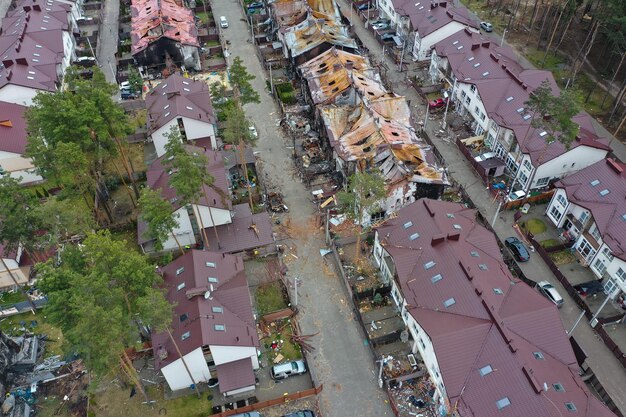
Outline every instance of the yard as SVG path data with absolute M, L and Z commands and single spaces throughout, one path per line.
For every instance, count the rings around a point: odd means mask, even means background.
M 545 248 L 549 248 L 560 245 L 561 243 L 559 240 L 555 239 L 547 239 L 540 242 L 541 246 Z
M 266 328 L 268 336 L 263 337 L 261 342 L 268 356 L 268 363 L 276 363 L 288 360 L 302 359 L 302 353 L 300 348 L 296 343 L 292 342 L 290 338 L 293 332 L 290 319 L 286 319 L 270 323 Z M 279 359 L 275 361 L 276 357 Z
M 553 261 L 555 265 L 559 266 L 571 263 L 576 261 L 576 257 L 572 251 L 567 249 L 561 251 L 555 252 L 548 254 Z
M 256 306 L 259 316 L 262 316 L 272 312 L 280 310 L 288 307 L 286 291 L 281 281 L 274 281 L 257 287 L 255 294 L 255 298 Z
M 521 223 L 522 229 L 530 233 L 535 236 L 540 234 L 546 231 L 547 227 L 545 223 L 542 220 L 533 218 L 525 221 Z
M 6 318 L 0 320 L 0 331 L 10 335 L 19 335 L 23 334 L 24 329 L 36 334 L 47 334 L 46 348 L 44 357 L 46 357 L 63 354 L 61 347 L 63 340 L 63 336 L 60 329 L 59 329 L 47 321 L 47 317 L 39 310 L 35 315 L 29 312 L 16 315 Z

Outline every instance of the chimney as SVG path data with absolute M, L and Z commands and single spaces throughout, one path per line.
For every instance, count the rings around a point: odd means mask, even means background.
M 34 4 L 33 6 L 33 10 L 37 11 L 41 11 L 41 6 L 38 4 Z
M 615 160 L 611 158 L 607 158 L 606 161 L 607 165 L 612 168 L 613 171 L 621 175 L 623 172 L 623 167 L 618 164 Z
M 446 8 L 447 6 L 447 2 L 445 1 L 441 1 L 443 2 L 439 2 L 439 6 Z
M 431 239 L 431 246 L 433 246 L 433 247 L 445 241 L 446 236 L 443 234 L 439 234 L 437 235 L 433 235 Z
M 345 66 L 347 70 L 352 70 L 353 68 L 353 62 L 351 61 L 347 61 L 349 62 L 346 62 Z
M 333 70 L 336 71 L 337 71 L 341 70 L 342 66 L 340 63 L 335 63 L 333 66 Z
M 433 217 L 435 216 L 435 211 L 430 206 L 429 200 L 425 199 L 424 198 L 423 203 L 427 210 L 430 216 Z
M 542 388 L 534 376 L 533 373 L 532 369 L 530 368 L 526 365 L 524 365 L 522 369 L 524 374 L 528 380 L 536 394 L 538 394 L 542 392 Z
M 10 59 L 6 59 L 8 60 L 3 60 L 2 63 L 6 69 L 12 66 L 14 62 Z
M 451 11 L 449 10 L 447 10 L 446 13 L 448 17 L 452 18 L 454 17 Z M 442 6 L 445 7 L 445 3 L 442 3 Z
M 490 41 L 485 41 L 487 42 L 483 42 L 482 45 L 484 47 L 489 48 L 490 46 Z
M 499 59 L 498 58 L 492 51 L 490 54 L 490 57 L 496 62 L 498 62 Z
M 476 43 L 477 44 L 472 44 L 471 49 L 472 50 L 478 49 L 480 46 L 480 44 Z
M 448 233 L 447 238 L 449 240 L 458 241 L 460 237 L 460 232 L 458 231 L 455 231 Z
M 482 287 L 478 286 L 480 285 L 475 285 L 475 289 L 474 287 L 475 292 L 478 296 L 482 295 L 483 292 Z
M 470 267 L 465 264 L 464 262 L 460 261 L 459 260 L 459 265 L 460 265 L 466 277 L 469 281 L 472 281 L 474 277 Z
M 26 58 L 22 57 L 18 58 L 16 58 L 15 63 L 21 65 L 28 65 Z
M 23 10 L 27 12 L 29 12 L 31 9 L 31 7 L 27 5 L 25 5 L 24 7 L 23 5 Z
M 466 26 L 464 30 L 465 30 L 466 34 L 471 36 L 472 34 L 472 32 L 468 26 Z

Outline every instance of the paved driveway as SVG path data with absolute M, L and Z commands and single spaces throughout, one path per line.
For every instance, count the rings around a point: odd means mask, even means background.
M 312 219 L 314 212 L 309 193 L 293 175 L 293 165 L 287 139 L 276 126 L 279 113 L 273 101 L 266 91 L 264 73 L 249 41 L 250 33 L 245 23 L 243 13 L 237 1 L 217 0 L 212 3 L 214 16 L 226 16 L 231 27 L 223 31 L 225 38 L 231 42 L 231 63 L 234 56 L 241 56 L 250 73 L 258 75 L 252 83 L 261 96 L 262 104 L 246 105 L 246 112 L 257 128 L 259 135 L 257 147 L 270 183 L 283 193 L 290 210 L 291 224 L 301 228 L 301 233 L 292 232 L 298 259 L 291 257 L 288 276 L 302 276 L 302 284 L 299 290 L 300 325 L 304 334 L 320 332 L 311 343 L 317 348 L 308 360 L 316 380 L 325 385 L 319 396 L 321 410 L 324 416 L 333 417 L 373 416 L 380 417 L 393 415 L 384 392 L 378 389 L 376 381 L 376 371 L 369 351 L 357 322 L 353 320 L 351 307 L 345 296 L 341 283 L 336 275 L 323 273 L 323 265 L 318 249 L 325 246 L 322 234 L 313 227 L 307 227 Z

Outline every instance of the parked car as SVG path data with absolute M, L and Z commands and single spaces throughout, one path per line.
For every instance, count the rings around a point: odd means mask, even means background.
M 293 375 L 300 375 L 306 373 L 307 369 L 305 364 L 303 360 L 297 360 L 279 364 L 272 367 L 270 372 L 272 379 L 277 380 L 285 379 Z
M 442 98 L 437 98 L 437 99 L 430 101 L 429 101 L 428 105 L 430 109 L 436 109 L 444 107 L 446 104 L 447 100 Z
M 395 33 L 391 32 L 389 33 L 385 33 L 381 34 L 381 40 L 386 41 L 393 41 L 393 39 L 395 35 Z
M 592 296 L 599 293 L 603 293 L 603 286 L 601 282 L 597 280 L 587 282 L 583 283 L 573 286 L 581 296 Z
M 554 286 L 553 286 L 547 281 L 542 281 L 537 283 L 537 287 L 542 294 L 552 302 L 559 308 L 563 305 L 564 301 L 563 299 Z
M 368 10 L 370 7 L 370 3 L 368 2 L 365 3 L 358 6 L 358 10 L 363 11 Z
M 96 63 L 96 58 L 94 57 L 78 57 L 74 62 L 74 64 L 78 66 L 89 67 L 94 66 Z
M 282 417 L 315 417 L 315 415 L 313 411 L 309 410 L 299 410 L 285 415 Z
M 259 412 L 255 411 L 252 411 L 250 412 L 238 414 L 231 416 L 232 417 L 262 417 L 262 416 Z
M 139 96 L 137 93 L 129 91 L 130 90 L 121 90 L 121 98 L 124 99 L 135 99 L 139 97 Z
M 228 22 L 225 16 L 220 16 L 220 27 L 223 28 L 228 28 L 229 26 Z
M 491 23 L 482 21 L 484 22 L 480 22 L 480 28 L 484 30 L 486 32 L 491 32 L 493 31 L 493 27 Z
M 253 139 L 257 139 L 258 137 L 258 133 L 254 125 L 250 125 L 249 127 L 249 131 L 250 135 Z
M 517 261 L 524 262 L 528 261 L 530 257 L 529 253 L 527 249 L 524 245 L 518 238 L 514 237 L 510 237 L 505 240 L 505 245 L 510 251 L 514 257 Z
M 263 3 L 259 2 L 254 2 L 247 5 L 248 10 L 249 9 L 251 9 L 264 8 Z
M 387 29 L 389 26 L 389 24 L 387 23 L 376 23 L 372 25 L 372 28 L 378 31 L 379 30 Z

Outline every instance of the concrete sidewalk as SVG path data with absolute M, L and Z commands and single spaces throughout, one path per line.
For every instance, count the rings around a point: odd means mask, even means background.
M 576 329 L 573 336 L 589 356 L 586 362 L 593 371 L 604 388 L 621 412 L 626 414 L 626 371 L 591 328 L 587 320 L 583 319 Z M 441 119 L 428 119 L 427 128 L 435 146 L 444 158 L 448 172 L 455 181 L 462 185 L 484 217 L 490 221 L 495 217 L 497 205 L 481 180 L 453 142 L 435 137 L 434 132 L 440 129 Z M 548 279 L 566 298 L 565 304 L 560 310 L 565 332 L 571 328 L 581 311 L 562 286 L 554 277 L 550 270 L 538 255 L 533 255 L 530 262 L 520 264 L 521 269 L 528 278 L 538 281 Z M 387 76 L 395 92 L 406 96 L 410 100 L 415 122 L 423 121 L 425 114 L 425 104 L 413 88 L 408 88 L 405 80 L 406 72 L 397 72 L 398 66 L 385 55 L 385 63 L 389 69 Z M 363 22 L 359 21 L 355 14 L 353 29 L 374 58 L 380 60 L 382 48 L 371 32 L 364 28 Z M 494 226 L 497 236 L 502 240 L 507 237 L 517 235 L 513 227 L 513 212 L 505 211 L 499 214 Z M 345 0 L 337 0 L 342 8 L 350 7 Z M 619 144 L 623 150 L 623 145 Z

